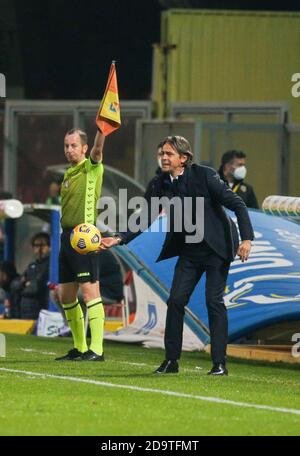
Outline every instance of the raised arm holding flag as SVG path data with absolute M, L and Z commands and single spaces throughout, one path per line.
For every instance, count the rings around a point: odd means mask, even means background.
M 98 277 L 98 261 L 97 254 L 81 255 L 72 248 L 70 242 L 70 234 L 74 227 L 82 223 L 88 223 L 95 224 L 97 215 L 96 204 L 101 195 L 103 172 L 102 155 L 105 137 L 118 128 L 121 123 L 115 64 L 112 62 L 106 88 L 96 120 L 96 124 L 98 128 L 90 155 L 87 159 L 86 154 L 88 149 L 86 133 L 78 128 L 73 129 L 67 132 L 64 139 L 64 153 L 71 166 L 65 173 L 61 189 L 61 198 L 62 212 L 61 223 L 62 227 L 61 244 L 59 259 L 59 291 L 61 303 L 72 333 L 74 346 L 66 355 L 57 358 L 58 361 L 104 361 L 103 350 L 103 340 L 104 312 L 100 293 Z M 91 343 L 88 348 L 85 333 L 83 313 L 77 297 L 79 288 L 83 297 L 87 310 L 91 334 Z
M 96 123 L 98 127 L 105 136 L 109 135 L 111 133 L 120 127 L 121 123 L 120 112 L 120 108 L 118 92 L 117 77 L 116 72 L 115 61 L 112 62 L 105 91 L 99 110 L 96 117 Z

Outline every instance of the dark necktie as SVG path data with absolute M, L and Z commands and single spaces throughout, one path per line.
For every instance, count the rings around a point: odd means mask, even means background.
M 173 179 L 172 186 L 173 195 L 176 196 L 180 195 L 179 194 L 178 182 L 178 178 L 174 178 L 176 179 Z

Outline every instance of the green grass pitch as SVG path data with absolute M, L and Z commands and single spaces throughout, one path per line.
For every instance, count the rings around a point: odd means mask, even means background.
M 300 435 L 300 366 L 247 362 L 229 359 L 229 376 L 217 378 L 205 375 L 211 364 L 208 354 L 202 353 L 183 353 L 179 373 L 160 376 L 152 373 L 164 358 L 163 351 L 158 349 L 145 349 L 138 345 L 105 342 L 106 362 L 57 362 L 53 359 L 71 348 L 71 338 L 40 338 L 32 336 L 7 335 L 7 357 L 0 359 L 0 414 L 1 420 L 0 435 L 35 435 L 158 436 L 246 435 Z

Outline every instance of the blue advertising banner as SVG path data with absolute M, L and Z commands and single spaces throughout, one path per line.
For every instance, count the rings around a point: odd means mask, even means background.
M 243 263 L 237 257 L 231 265 L 225 292 L 225 304 L 228 310 L 229 324 L 229 341 L 231 342 L 256 329 L 283 321 L 300 319 L 300 225 L 285 218 L 265 214 L 259 211 L 251 210 L 249 212 L 255 231 L 255 238 L 250 257 L 247 262 Z M 163 230 L 166 224 L 166 218 L 162 217 L 154 222 L 151 228 L 127 245 L 135 255 L 153 274 L 166 289 L 170 289 L 175 265 L 177 258 L 155 263 L 161 249 L 165 236 Z M 205 302 L 205 275 L 195 289 L 188 306 L 191 313 L 207 327 L 208 320 Z M 229 215 L 235 220 L 232 213 L 228 211 Z

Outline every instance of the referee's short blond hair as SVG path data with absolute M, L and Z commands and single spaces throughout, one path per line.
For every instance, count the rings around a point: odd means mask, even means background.
M 67 132 L 65 136 L 71 135 L 77 132 L 80 137 L 82 145 L 87 145 L 88 143 L 88 138 L 86 132 L 78 128 L 74 128 L 68 131 Z

